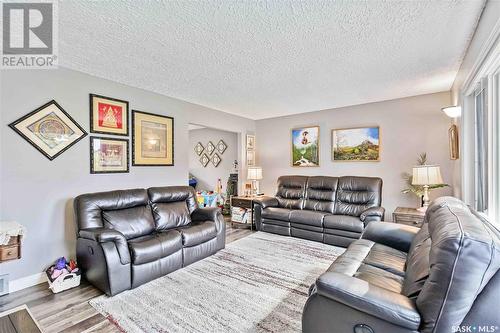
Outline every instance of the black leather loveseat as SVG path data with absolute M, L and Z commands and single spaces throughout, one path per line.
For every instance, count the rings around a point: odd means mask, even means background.
M 500 231 L 456 198 L 444 197 L 434 201 L 428 209 L 422 229 L 385 222 L 370 224 L 363 234 L 362 239 L 353 242 L 348 248 L 315 283 L 310 289 L 309 297 L 304 308 L 302 320 L 303 333 L 322 332 L 343 333 L 347 332 L 390 333 L 410 333 L 497 332 L 500 326 L 500 312 L 498 304 L 500 296 Z
M 263 231 L 313 240 L 339 246 L 347 247 L 350 243 L 359 238 L 366 225 L 371 222 L 384 220 L 385 209 L 381 207 L 382 189 L 382 180 L 378 178 L 345 176 L 341 177 L 313 176 L 281 176 L 278 180 L 278 189 L 275 197 L 262 197 L 255 199 L 255 218 L 257 229 Z
M 77 260 L 87 280 L 108 295 L 114 295 L 169 273 L 210 255 L 225 247 L 225 224 L 221 214 L 217 208 L 198 208 L 194 190 L 190 187 L 173 186 L 144 189 L 121 190 L 80 195 L 74 201 L 75 216 L 78 230 L 77 243 Z

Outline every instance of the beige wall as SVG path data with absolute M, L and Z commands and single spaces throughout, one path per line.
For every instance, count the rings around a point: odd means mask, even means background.
M 450 103 L 450 92 L 443 92 L 434 94 L 424 95 L 381 102 L 321 111 L 257 121 L 257 142 L 258 162 L 263 168 L 264 179 L 261 183 L 265 194 L 274 194 L 276 179 L 281 175 L 293 174 L 342 176 L 347 175 L 372 176 L 380 177 L 384 180 L 383 195 L 383 205 L 387 210 L 386 218 L 392 220 L 392 211 L 398 206 L 414 207 L 418 202 L 414 196 L 400 194 L 400 190 L 405 186 L 400 174 L 405 171 L 410 171 L 420 152 L 428 152 L 429 162 L 441 165 L 444 181 L 451 183 L 452 179 L 451 163 L 448 148 L 448 129 L 451 121 L 439 110 Z M 331 129 L 368 126 L 380 125 L 381 137 L 381 162 L 331 162 Z M 300 168 L 290 166 L 290 129 L 306 125 L 320 125 L 320 167 Z M 451 188 L 433 192 L 432 196 L 451 194 Z

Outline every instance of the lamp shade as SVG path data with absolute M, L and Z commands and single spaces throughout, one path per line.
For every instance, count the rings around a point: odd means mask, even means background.
M 248 169 L 247 178 L 250 180 L 261 180 L 262 178 L 262 168 L 260 167 L 249 167 Z
M 436 165 L 422 165 L 413 167 L 413 171 L 412 184 L 415 185 L 430 185 L 443 184 L 443 181 L 440 170 L 440 167 Z

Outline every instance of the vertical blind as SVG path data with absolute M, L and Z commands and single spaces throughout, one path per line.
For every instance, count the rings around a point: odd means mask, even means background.
M 487 87 L 487 81 L 483 80 L 475 91 L 475 172 L 475 209 L 480 212 L 486 212 L 488 208 L 488 124 Z

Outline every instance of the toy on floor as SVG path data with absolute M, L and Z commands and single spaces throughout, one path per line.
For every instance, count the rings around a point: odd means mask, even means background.
M 49 267 L 46 271 L 47 276 L 50 289 L 55 293 L 75 287 L 79 285 L 81 277 L 81 272 L 77 265 L 77 263 L 72 259 L 68 261 L 63 257 L 61 257 L 56 260 L 54 264 Z

